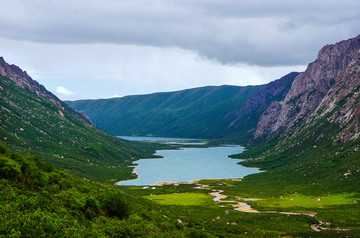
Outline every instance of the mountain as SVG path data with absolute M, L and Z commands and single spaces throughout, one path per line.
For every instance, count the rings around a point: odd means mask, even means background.
M 241 105 L 255 93 L 261 89 L 261 86 L 238 87 L 236 86 L 220 86 L 218 87 L 207 87 L 197 88 L 173 92 L 157 93 L 147 95 L 131 96 L 120 98 L 97 100 L 81 100 L 67 103 L 76 109 L 87 114 L 96 125 L 109 133 L 116 135 L 135 135 L 133 134 L 145 135 L 203 138 L 220 138 L 228 123 L 224 119 L 225 115 Z
M 173 92 L 161 93 L 156 93 L 147 95 L 129 96 L 121 98 L 94 100 L 67 101 L 68 104 L 77 110 L 87 114 L 96 125 L 109 133 L 116 135 L 147 135 L 181 137 L 206 138 L 217 138 L 231 137 L 245 141 L 254 135 L 256 124 L 262 113 L 273 100 L 282 100 L 285 96 L 290 87 L 292 81 L 298 73 L 292 73 L 267 85 L 241 87 L 239 86 L 218 86 L 197 88 Z
M 135 158 L 149 156 L 152 151 L 141 148 L 137 144 L 132 144 L 111 136 L 94 126 L 87 116 L 74 110 L 55 96 L 18 67 L 14 65 L 9 65 L 0 57 L 0 140 L 4 141 L 8 146 L 17 151 L 35 154 L 56 166 L 69 170 L 78 175 L 99 180 L 122 179 L 133 177 L 132 170 L 127 167 Z
M 272 102 L 271 106 L 264 112 L 258 123 L 256 130 L 255 137 L 263 137 L 270 138 L 278 135 L 283 136 L 292 131 L 297 130 L 302 123 L 306 122 L 308 125 L 317 121 L 324 119 L 333 124 L 334 123 L 341 128 L 337 136 L 342 140 L 358 139 L 360 132 L 359 118 L 360 104 L 359 95 L 360 81 L 359 74 L 360 56 L 359 52 L 360 48 L 360 35 L 358 37 L 340 42 L 333 45 L 328 45 L 321 49 L 316 60 L 307 67 L 306 71 L 296 77 L 291 87 L 284 100 L 279 100 Z
M 260 145 L 254 145 L 253 149 L 235 157 L 247 160 L 242 163 L 248 166 L 260 167 L 268 172 L 244 180 L 252 184 L 256 182 L 262 188 L 266 187 L 275 190 L 291 192 L 303 190 L 307 193 L 322 194 L 328 194 L 336 192 L 347 192 L 352 193 L 358 190 L 357 186 L 360 182 L 360 115 L 360 36 L 331 45 L 328 45 L 321 49 L 316 60 L 309 64 L 305 72 L 298 75 L 293 82 L 291 87 L 286 96 L 283 100 L 275 101 L 270 105 L 262 115 L 258 123 L 255 136 L 267 142 Z
M 284 99 L 289 90 L 294 79 L 299 73 L 293 72 L 286 75 L 279 79 L 269 83 L 265 85 L 242 105 L 241 107 L 229 113 L 226 117 L 234 118 L 230 124 L 229 124 L 227 129 L 237 133 L 234 136 L 238 137 L 243 135 L 245 139 L 246 138 L 251 140 L 254 136 L 255 130 L 258 122 L 261 116 L 266 109 L 270 106 L 272 102 L 277 101 Z

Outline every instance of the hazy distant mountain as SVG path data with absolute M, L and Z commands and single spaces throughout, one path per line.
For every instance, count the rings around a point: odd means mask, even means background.
M 148 135 L 182 137 L 207 138 L 220 138 L 229 137 L 246 140 L 253 137 L 255 130 L 256 124 L 262 113 L 273 100 L 280 100 L 284 98 L 293 80 L 297 73 L 292 73 L 280 79 L 267 85 L 241 87 L 239 86 L 217 86 L 197 88 L 173 92 L 161 93 L 157 93 L 146 95 L 129 96 L 121 98 L 94 100 L 67 101 L 68 104 L 77 110 L 86 113 L 97 126 L 114 135 Z

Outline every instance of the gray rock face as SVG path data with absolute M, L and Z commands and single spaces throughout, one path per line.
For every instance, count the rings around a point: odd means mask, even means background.
M 332 119 L 332 122 L 342 123 L 349 122 L 349 118 L 353 118 L 355 112 L 359 110 L 358 104 L 356 107 L 356 99 L 353 97 L 353 103 L 348 102 L 349 108 L 340 108 L 336 106 L 338 102 L 342 100 L 351 93 L 358 94 L 359 90 L 359 67 L 358 63 L 360 55 L 360 36 L 332 45 L 327 45 L 321 49 L 315 62 L 309 64 L 306 70 L 295 78 L 291 87 L 284 100 L 277 102 L 273 102 L 262 115 L 257 125 L 255 134 L 255 138 L 269 138 L 278 135 L 284 135 L 288 132 L 296 128 L 299 124 L 308 119 L 313 119 L 326 114 L 336 109 L 344 112 L 341 120 L 341 114 Z M 355 136 L 343 135 L 342 138 L 352 138 Z M 321 109 L 324 113 L 319 113 Z M 356 128 L 355 124 L 352 128 Z
M 262 88 L 249 99 L 239 108 L 227 114 L 225 117 L 231 119 L 229 124 L 227 130 L 240 134 L 244 137 L 251 139 L 254 137 L 256 126 L 262 114 L 273 102 L 277 102 L 283 100 L 287 94 L 291 86 L 294 79 L 299 73 L 293 72 L 286 75 L 279 79 L 262 86 Z
M 242 107 L 228 114 L 227 116 L 233 116 L 236 118 L 230 123 L 229 127 L 236 126 L 242 121 L 240 120 L 245 120 L 249 118 L 252 118 L 254 114 L 260 114 L 259 116 L 266 110 L 273 101 L 285 99 L 284 98 L 287 94 L 294 79 L 299 73 L 293 72 L 286 75 L 279 79 L 274 81 L 267 84 L 258 92 L 254 95 L 248 100 L 244 104 Z

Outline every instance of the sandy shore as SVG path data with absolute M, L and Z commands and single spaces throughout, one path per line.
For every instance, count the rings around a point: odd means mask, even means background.
M 195 184 L 199 181 L 201 180 L 192 180 L 190 181 L 182 182 L 174 181 L 170 182 L 172 181 L 162 181 L 155 184 L 149 186 L 159 186 L 166 185 L 181 184 Z

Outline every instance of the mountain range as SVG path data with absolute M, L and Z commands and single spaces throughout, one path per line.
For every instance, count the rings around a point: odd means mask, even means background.
M 306 124 L 325 118 L 329 122 L 334 123 L 342 128 L 337 135 L 342 141 L 359 138 L 359 100 L 358 96 L 359 88 L 358 70 L 359 66 L 359 36 L 333 45 L 328 45 L 321 49 L 316 60 L 309 64 L 305 72 L 301 73 L 291 73 L 266 85 L 241 87 L 237 86 L 223 86 L 198 88 L 174 92 L 149 94 L 110 99 L 69 101 L 65 102 L 75 109 L 88 115 L 94 124 L 113 135 L 144 135 L 207 138 L 230 138 L 245 142 L 282 137 L 289 133 L 300 130 Z
M 88 115 L 96 126 L 113 135 L 144 135 L 182 137 L 205 138 L 230 138 L 245 141 L 253 137 L 257 123 L 263 111 L 269 106 L 272 101 L 283 99 L 290 88 L 292 82 L 299 73 L 291 73 L 266 85 L 252 86 L 212 86 L 172 92 L 130 96 L 120 98 L 93 100 L 65 101 L 73 108 Z

